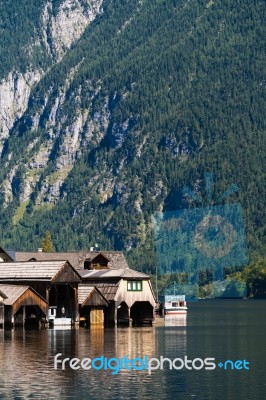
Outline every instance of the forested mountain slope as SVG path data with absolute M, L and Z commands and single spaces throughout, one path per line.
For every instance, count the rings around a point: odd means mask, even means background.
M 265 5 L 263 1 L 229 0 L 149 0 L 41 1 L 36 4 L 30 0 L 21 2 L 10 0 L 1 4 L 0 30 L 1 78 L 0 86 L 1 192 L 1 245 L 10 248 L 35 250 L 46 230 L 50 229 L 56 250 L 87 248 L 97 242 L 101 248 L 130 250 L 129 258 L 148 271 L 153 271 L 154 261 L 151 215 L 156 211 L 203 205 L 189 203 L 182 194 L 182 187 L 188 186 L 202 194 L 205 201 L 204 173 L 214 173 L 213 203 L 231 184 L 237 184 L 240 190 L 225 201 L 240 202 L 244 210 L 246 232 L 251 255 L 262 254 L 265 248 L 265 177 L 264 84 L 264 25 Z

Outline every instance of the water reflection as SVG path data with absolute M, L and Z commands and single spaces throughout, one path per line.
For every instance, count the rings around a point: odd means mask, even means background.
M 74 371 L 67 365 L 66 370 L 54 370 L 54 356 L 62 352 L 62 358 L 67 357 L 72 358 L 77 357 L 81 359 L 86 357 L 93 358 L 102 356 L 120 358 L 126 356 L 130 359 L 147 356 L 151 358 L 160 356 L 163 349 L 167 347 L 172 333 L 166 330 L 154 327 L 106 329 L 94 327 L 89 330 L 84 329 L 70 330 L 72 329 L 29 331 L 17 330 L 7 331 L 0 331 L 1 364 L 2 366 L 0 382 L 0 398 L 63 398 L 80 398 L 86 394 L 87 398 L 97 397 L 102 398 L 107 398 L 107 390 L 109 398 L 131 397 L 133 389 L 135 398 L 151 396 L 154 389 L 154 375 L 149 376 L 146 371 L 122 371 L 117 375 L 112 375 L 112 371 L 86 371 L 82 370 Z M 184 351 L 184 341 L 185 331 L 177 332 L 172 341 L 174 347 L 179 346 Z M 158 385 L 156 390 L 160 398 L 164 398 L 165 386 Z M 165 371 L 158 371 L 161 380 Z
M 178 315 L 178 314 L 176 315 L 166 315 L 165 318 L 165 326 L 181 326 L 185 327 L 187 324 L 187 316 L 186 314 L 182 315 Z M 186 333 L 186 330 L 184 330 L 184 333 Z
M 15 330 L 7 331 L 0 330 L 0 356 L 1 364 L 0 387 L 0 399 L 126 399 L 185 399 L 193 397 L 201 400 L 218 399 L 234 400 L 238 393 L 245 394 L 245 398 L 261 400 L 266 388 L 265 381 L 265 356 L 264 333 L 266 329 L 265 303 L 255 309 L 249 302 L 208 304 L 194 304 L 187 316 L 167 316 L 164 326 L 137 328 L 128 328 L 106 329 L 98 328 L 73 330 L 69 329 L 32 331 Z M 126 356 L 131 359 L 147 355 L 148 357 L 183 358 L 186 354 L 190 357 L 240 357 L 248 359 L 252 362 L 253 370 L 249 372 L 226 374 L 217 369 L 211 373 L 203 371 L 195 372 L 169 370 L 166 365 L 164 370 L 154 370 L 150 376 L 146 371 L 123 371 L 114 376 L 110 370 L 80 370 L 74 371 L 68 367 L 64 370 L 54 370 L 54 356 L 61 352 L 63 357 L 93 358 L 103 356 L 120 358 Z M 220 393 L 224 397 L 217 397 L 217 388 L 221 389 Z

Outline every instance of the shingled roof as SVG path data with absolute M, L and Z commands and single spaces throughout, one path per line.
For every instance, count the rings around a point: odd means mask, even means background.
M 79 284 L 78 287 L 78 300 L 79 304 L 84 305 L 108 305 L 108 301 L 98 289 L 98 288 L 92 285 L 84 284 Z
M 0 292 L 4 293 L 5 297 L 4 302 L 5 305 L 12 305 L 29 289 L 33 292 L 45 302 L 47 301 L 38 293 L 32 288 L 28 286 L 20 285 L 0 284 Z
M 81 281 L 81 278 L 77 271 L 70 265 L 68 261 L 59 261 L 38 261 L 22 262 L 0 263 L 0 281 L 4 282 L 17 280 L 21 281 L 25 280 L 26 281 L 51 281 L 57 278 L 61 271 L 68 269 L 68 270 L 77 277 L 77 279 Z
M 6 299 L 8 297 L 4 294 L 6 293 L 3 293 L 0 289 L 0 297 L 2 297 L 2 299 Z
M 125 268 L 127 269 L 121 269 L 111 270 L 107 269 L 95 270 L 86 270 L 80 271 L 80 274 L 84 280 L 89 279 L 108 279 L 112 278 L 129 279 L 149 279 L 149 275 L 129 268 Z
M 13 261 L 13 259 L 1 246 L 0 249 L 0 261 L 3 262 L 9 262 Z
M 77 270 L 84 270 L 84 261 L 93 259 L 99 254 L 103 254 L 108 260 L 108 267 L 112 269 L 122 269 L 129 268 L 123 252 L 119 251 L 77 251 L 75 252 L 55 252 L 51 253 L 43 252 L 9 252 L 15 261 L 28 261 L 32 259 L 39 261 L 67 260 L 68 260 L 73 267 Z
M 119 287 L 119 283 L 109 283 L 111 282 L 105 283 L 100 282 L 98 283 L 97 284 L 97 288 L 102 294 L 106 300 L 110 301 L 115 300 L 116 295 Z

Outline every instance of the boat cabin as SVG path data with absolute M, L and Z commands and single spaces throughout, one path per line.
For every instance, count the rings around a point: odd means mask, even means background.
M 167 314 L 182 314 L 187 312 L 187 306 L 185 298 L 185 295 L 165 295 L 164 298 L 164 313 Z

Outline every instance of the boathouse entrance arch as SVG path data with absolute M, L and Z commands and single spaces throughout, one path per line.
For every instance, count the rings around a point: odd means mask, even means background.
M 118 324 L 123 325 L 129 325 L 130 319 L 130 309 L 126 302 L 124 301 L 123 300 L 117 308 L 117 320 Z
M 152 324 L 154 317 L 153 315 L 154 309 L 150 302 L 148 301 L 136 301 L 132 306 L 130 309 L 130 317 L 132 320 L 133 325 Z
M 26 305 L 21 305 L 19 309 L 14 313 L 13 309 L 11 312 L 13 319 L 14 326 L 40 326 L 41 322 L 46 320 L 46 312 L 37 304 L 30 304 Z M 8 308 L 7 310 L 7 316 L 8 314 Z
M 4 308 L 4 323 L 6 327 L 14 325 L 24 325 L 26 320 L 30 323 L 31 322 L 38 325 L 42 319 L 46 319 L 47 314 L 48 310 L 48 305 L 46 300 L 41 296 L 32 288 L 28 286 L 20 285 L 11 285 L 7 284 L 5 285 L 0 285 L 0 288 L 6 296 L 3 302 Z
M 61 284 L 51 285 L 49 288 L 49 307 L 56 307 L 56 317 L 65 317 L 75 319 L 76 308 L 75 305 L 75 297 L 76 295 L 75 290 L 69 283 Z

